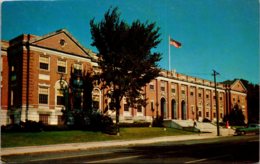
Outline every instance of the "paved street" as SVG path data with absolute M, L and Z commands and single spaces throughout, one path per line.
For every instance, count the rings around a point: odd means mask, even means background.
M 47 153 L 43 153 L 20 155 L 6 156 L 2 158 L 3 161 L 10 162 L 35 163 L 221 163 L 254 163 L 259 162 L 259 136 L 232 136 L 230 137 L 226 137 L 195 140 L 165 142 L 134 146 L 130 146 L 106 148 L 72 151 L 67 151 Z

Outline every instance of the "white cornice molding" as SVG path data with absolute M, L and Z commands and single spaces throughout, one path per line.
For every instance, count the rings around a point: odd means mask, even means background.
M 238 92 L 239 91 L 230 90 L 230 93 L 233 94 L 237 94 L 245 96 L 248 95 L 246 93 Z
M 200 84 L 190 83 L 192 82 L 187 82 L 179 80 L 167 78 L 165 77 L 160 76 L 155 79 L 167 81 L 169 82 L 173 82 L 176 83 L 190 86 L 197 87 L 205 89 L 214 90 L 214 87 L 205 86 Z M 218 87 L 217 91 L 221 92 L 225 92 L 225 90 L 223 89 L 219 89 Z
M 91 63 L 93 66 L 97 66 L 98 64 L 96 62 L 90 61 L 92 60 L 88 57 L 78 56 L 62 52 L 58 52 L 53 50 L 48 49 L 35 46 L 32 45 L 30 46 L 31 50 L 32 50 L 44 53 L 56 55 L 62 57 L 66 57 L 76 60 L 78 60 Z

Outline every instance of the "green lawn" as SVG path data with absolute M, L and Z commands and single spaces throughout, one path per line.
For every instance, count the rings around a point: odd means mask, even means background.
M 190 134 L 194 133 L 179 130 L 175 129 L 169 128 L 165 131 L 164 128 L 158 128 L 152 127 L 154 128 L 120 128 L 120 136 L 112 135 L 105 134 L 100 132 L 82 131 L 60 131 L 46 132 L 24 133 L 1 133 L 1 147 L 8 147 L 29 146 L 44 145 L 53 144 L 70 143 L 85 142 L 95 141 L 118 140 L 126 140 L 137 139 L 157 137 L 164 136 L 183 135 Z

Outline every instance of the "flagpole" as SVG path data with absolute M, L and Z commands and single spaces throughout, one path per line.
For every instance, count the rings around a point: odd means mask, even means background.
M 171 71 L 171 65 L 170 60 L 171 62 L 170 53 L 170 45 L 171 47 L 170 42 L 170 36 L 169 34 L 168 43 L 168 61 L 169 67 L 169 71 Z

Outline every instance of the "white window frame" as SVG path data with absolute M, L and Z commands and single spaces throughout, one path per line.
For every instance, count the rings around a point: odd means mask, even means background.
M 67 61 L 59 59 L 57 61 L 57 72 L 60 73 L 67 74 Z M 60 66 L 65 67 L 65 72 L 60 72 L 58 68 Z M 65 66 L 64 64 L 63 66 L 64 63 L 60 63 L 62 62 L 65 62 Z
M 49 71 L 50 69 L 50 58 L 51 57 L 47 56 L 40 55 L 39 58 L 39 68 L 40 70 Z M 40 67 L 41 62 L 42 63 L 48 64 L 48 69 L 44 69 Z M 43 59 L 41 61 L 41 58 L 48 58 L 48 62 Z

